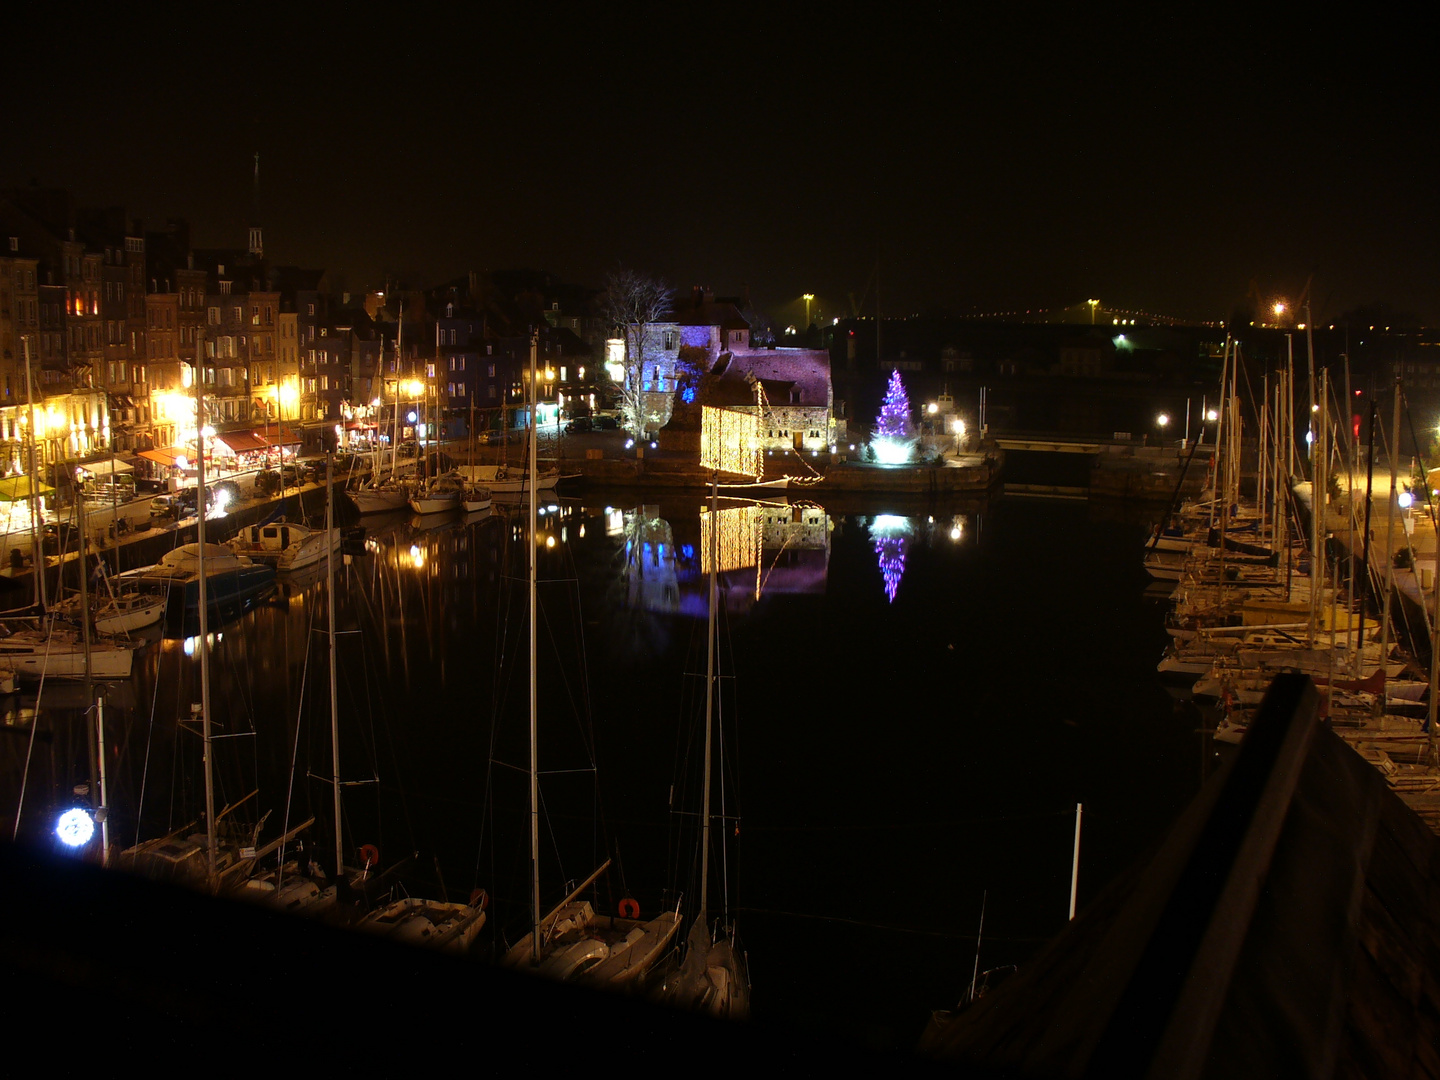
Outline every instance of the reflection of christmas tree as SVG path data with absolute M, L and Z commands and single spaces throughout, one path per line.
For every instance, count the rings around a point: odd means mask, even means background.
M 906 441 L 913 437 L 914 429 L 911 421 L 909 401 L 898 370 L 892 372 L 883 404 L 877 417 L 875 433 L 877 437 L 898 441 Z
M 904 571 L 906 538 L 902 535 L 881 535 L 875 542 L 875 549 L 884 581 L 885 590 L 889 601 L 893 603 Z

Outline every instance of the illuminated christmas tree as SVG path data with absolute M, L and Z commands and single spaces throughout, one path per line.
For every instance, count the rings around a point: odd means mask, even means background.
M 908 398 L 898 371 L 893 371 L 890 379 L 884 400 L 877 418 L 871 444 L 877 461 L 883 464 L 901 464 L 909 461 L 918 438 L 911 418 Z

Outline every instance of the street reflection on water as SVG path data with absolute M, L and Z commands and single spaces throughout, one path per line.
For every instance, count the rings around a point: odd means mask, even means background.
M 715 553 L 729 714 L 726 831 L 735 850 L 725 878 L 754 976 L 756 1015 L 879 1046 L 911 1046 L 931 1008 L 951 1006 L 970 978 L 981 898 L 990 894 L 981 969 L 1022 961 L 1064 922 L 1075 802 L 1087 803 L 1082 904 L 1159 835 L 1196 786 L 1193 721 L 1177 713 L 1153 669 L 1165 641 L 1161 608 L 1145 598 L 1139 554 L 1145 516 L 1112 517 L 1085 504 L 1013 500 L 918 508 L 861 500 L 841 508 L 802 498 L 709 502 L 695 493 L 624 503 L 614 495 L 549 501 L 536 512 L 541 601 L 541 741 L 549 824 L 543 876 L 553 897 L 619 844 L 621 884 L 648 909 L 685 903 L 671 801 L 687 744 L 687 686 L 702 669 L 712 548 Z M 336 662 L 347 846 L 376 842 L 386 859 L 417 851 L 415 892 L 491 890 L 496 932 L 515 936 L 525 905 L 523 782 L 528 647 L 524 638 L 527 507 L 499 501 L 480 515 L 366 518 L 364 543 L 348 549 L 336 577 Z M 219 805 L 271 836 L 313 814 L 322 851 L 329 833 L 330 707 L 325 567 L 283 579 L 263 605 L 211 633 L 211 695 Z M 104 692 L 111 842 L 123 846 L 197 821 L 204 796 L 192 705 L 200 700 L 198 639 L 163 638 L 139 653 L 133 680 Z M 13 822 L 27 756 L 31 759 L 20 833 L 41 840 L 51 816 L 92 773 L 83 689 L 49 684 L 37 712 L 33 690 L 3 699 L 3 804 Z

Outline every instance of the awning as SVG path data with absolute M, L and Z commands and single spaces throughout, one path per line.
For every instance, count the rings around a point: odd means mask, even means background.
M 265 439 L 270 446 L 281 446 L 298 445 L 302 440 L 289 425 L 278 425 L 268 427 L 264 429 L 257 429 L 254 434 Z
M 168 467 L 176 467 L 178 458 L 183 458 L 188 461 L 192 452 L 189 448 L 173 446 L 159 449 L 139 451 L 139 456 Z
M 0 478 L 0 499 L 11 501 L 17 501 L 29 499 L 31 495 L 30 477 L 23 475 Z M 37 493 L 42 494 L 54 491 L 54 489 L 42 481 L 36 487 Z
M 226 446 L 236 454 L 268 449 L 270 445 L 266 440 L 250 432 L 226 432 L 217 434 L 216 440 Z
M 79 467 L 94 476 L 107 476 L 117 472 L 120 473 L 133 472 L 134 465 L 117 457 L 108 457 L 103 459 L 79 463 Z

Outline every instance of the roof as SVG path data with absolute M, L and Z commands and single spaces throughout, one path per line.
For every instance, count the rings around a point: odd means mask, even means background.
M 822 350 L 768 349 L 722 354 L 713 371 L 720 375 L 706 398 L 712 404 L 754 404 L 755 394 L 749 377 L 760 380 L 770 406 L 795 405 L 812 407 L 830 407 L 831 397 L 829 354 Z

